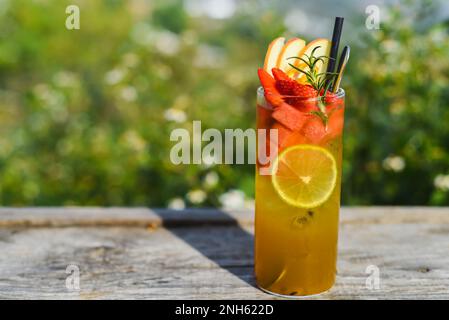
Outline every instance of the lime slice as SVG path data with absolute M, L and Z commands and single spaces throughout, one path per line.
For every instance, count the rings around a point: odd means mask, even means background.
M 313 145 L 302 144 L 290 147 L 281 152 L 274 162 L 273 168 L 272 181 L 274 188 L 282 199 L 292 206 L 304 208 L 313 208 L 321 205 L 330 197 L 335 187 L 337 179 L 337 168 L 335 159 L 331 153 L 324 148 Z

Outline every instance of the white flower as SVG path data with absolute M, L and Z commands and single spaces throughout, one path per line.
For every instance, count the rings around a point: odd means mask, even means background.
M 219 177 L 217 173 L 213 171 L 210 172 L 205 175 L 203 183 L 206 188 L 211 188 L 215 187 L 218 183 L 219 181 Z
M 46 84 L 41 83 L 34 86 L 33 91 L 37 98 L 41 100 L 42 104 L 42 107 L 49 111 L 52 117 L 56 121 L 61 122 L 66 120 L 69 115 L 67 109 L 66 104 L 66 99 L 63 93 L 57 90 L 55 90 Z M 40 126 L 39 121 L 36 121 L 31 125 L 36 128 Z
M 398 156 L 392 155 L 384 159 L 382 164 L 384 169 L 388 171 L 400 172 L 401 171 L 405 168 L 405 161 L 402 157 Z
M 241 209 L 245 207 L 245 195 L 242 190 L 237 190 L 233 189 L 219 196 L 219 200 L 223 208 L 228 209 Z
M 137 152 L 143 152 L 147 146 L 147 144 L 144 138 L 139 135 L 140 134 L 133 130 L 127 130 L 121 137 L 120 141 L 125 145 L 131 149 Z
M 166 120 L 175 122 L 180 123 L 185 122 L 187 118 L 186 113 L 182 110 L 177 109 L 173 108 L 168 108 L 164 113 L 164 117 Z
M 165 30 L 166 31 L 161 31 L 157 32 L 155 39 L 156 37 L 156 39 L 154 44 L 157 50 L 166 55 L 171 56 L 172 56 L 178 53 L 180 46 L 180 41 L 178 37 L 175 33 Z
M 436 176 L 434 180 L 434 186 L 438 189 L 444 191 L 449 191 L 449 175 L 446 175 L 440 174 Z
M 125 74 L 125 73 L 123 70 L 119 69 L 115 69 L 108 71 L 105 75 L 105 82 L 110 85 L 113 85 L 119 83 L 124 78 Z
M 121 90 L 120 94 L 123 100 L 130 102 L 135 101 L 137 98 L 137 93 L 136 89 L 132 86 L 126 86 Z
M 188 192 L 186 196 L 189 201 L 194 204 L 199 204 L 205 201 L 207 197 L 206 193 L 202 190 L 198 189 L 194 190 L 192 190 Z
M 177 34 L 167 30 L 160 30 L 154 29 L 151 25 L 144 23 L 137 23 L 134 27 L 131 33 L 131 36 L 134 41 L 148 48 L 154 48 L 163 54 L 171 56 L 177 54 L 180 48 L 180 40 Z
M 178 197 L 170 200 L 168 204 L 168 208 L 175 210 L 181 210 L 185 208 L 185 204 L 184 200 Z

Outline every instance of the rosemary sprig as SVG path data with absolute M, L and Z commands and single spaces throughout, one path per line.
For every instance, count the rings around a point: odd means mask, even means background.
M 291 63 L 289 63 L 290 67 L 301 73 L 305 75 L 308 84 L 309 84 L 317 91 L 318 97 L 318 110 L 311 111 L 310 113 L 318 117 L 322 120 L 324 125 L 327 127 L 329 116 L 326 111 L 325 103 L 325 99 L 327 94 L 332 87 L 338 73 L 334 72 L 322 72 L 318 73 L 317 68 L 317 64 L 320 62 L 324 64 L 326 58 L 330 61 L 335 59 L 324 55 L 315 57 L 315 52 L 321 47 L 317 45 L 312 51 L 310 55 L 305 54 L 305 58 L 301 57 L 291 57 L 287 59 L 296 59 L 302 61 L 306 66 L 305 70 L 302 69 Z
M 316 46 L 312 51 L 310 55 L 305 54 L 305 58 L 301 57 L 290 57 L 287 59 L 296 59 L 301 61 L 308 67 L 304 70 L 289 62 L 290 67 L 301 73 L 305 75 L 308 83 L 315 89 L 320 93 L 327 83 L 333 82 L 335 77 L 338 74 L 333 72 L 332 73 L 324 72 L 318 73 L 317 68 L 316 69 L 318 62 L 325 63 L 325 59 L 331 60 L 332 58 L 324 55 L 315 57 L 315 52 L 322 46 Z

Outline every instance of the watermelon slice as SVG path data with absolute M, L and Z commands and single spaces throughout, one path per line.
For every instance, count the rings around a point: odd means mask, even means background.
M 290 130 L 295 131 L 299 131 L 310 117 L 311 116 L 298 110 L 292 106 L 284 102 L 277 106 L 272 114 L 273 118 Z
M 307 122 L 304 126 L 302 130 L 303 134 L 310 143 L 317 144 L 324 141 L 328 133 L 325 126 L 320 118 L 313 116 Z
M 280 123 L 276 121 L 273 125 L 271 129 L 277 129 L 278 131 L 278 147 L 279 151 L 280 151 L 288 147 L 293 145 L 305 143 L 305 138 L 300 131 L 293 131 L 289 129 Z
M 327 128 L 326 128 L 321 119 L 315 116 L 311 117 L 309 121 L 305 124 L 301 131 L 310 143 L 323 145 L 324 144 L 342 134 L 344 121 L 344 108 L 338 109 L 332 112 L 330 116 Z

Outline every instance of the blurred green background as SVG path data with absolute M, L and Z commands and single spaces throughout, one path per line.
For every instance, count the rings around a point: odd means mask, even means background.
M 0 0 L 0 204 L 6 206 L 41 205 L 138 205 L 179 208 L 186 206 L 218 206 L 239 207 L 252 206 L 254 166 L 248 165 L 173 165 L 169 158 L 171 129 L 182 127 L 191 130 L 192 120 L 202 120 L 202 128 L 249 128 L 255 126 L 255 99 L 258 82 L 256 68 L 261 65 L 268 43 L 279 35 L 303 37 L 308 40 L 318 37 L 331 37 L 334 15 L 345 15 L 343 44 L 351 44 L 352 54 L 343 83 L 347 93 L 347 118 L 345 128 L 343 203 L 347 205 L 449 205 L 449 48 L 447 5 L 442 1 L 314 1 L 306 3 L 291 1 L 188 0 L 184 1 L 104 0 L 65 1 L 35 0 Z M 65 7 L 70 4 L 77 4 L 81 11 L 81 30 L 67 30 Z M 379 3 L 381 24 L 379 30 L 368 30 L 365 25 L 367 5 Z

